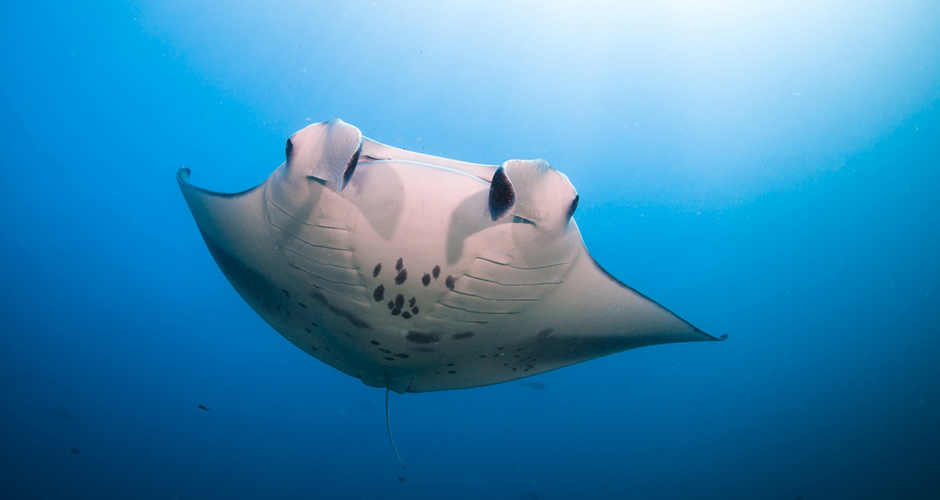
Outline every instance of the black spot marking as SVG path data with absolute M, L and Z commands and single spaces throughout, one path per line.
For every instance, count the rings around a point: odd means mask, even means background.
M 545 339 L 547 338 L 553 333 L 554 329 L 552 328 L 545 328 L 538 333 L 536 339 L 540 341 Z
M 450 370 L 446 373 L 451 374 L 455 374 L 456 372 L 456 370 Z
M 514 188 L 504 169 L 501 165 L 495 172 L 491 182 L 488 199 L 488 207 L 492 221 L 496 221 L 503 217 L 511 210 L 515 203 L 516 196 Z
M 306 309 L 307 307 L 304 303 L 300 302 L 298 302 L 298 305 L 302 308 Z
M 324 350 L 328 352 L 332 350 L 328 347 L 324 347 Z
M 450 275 L 449 274 L 445 280 L 445 285 L 448 289 L 453 290 L 455 286 L 455 280 L 454 276 Z
M 291 139 L 289 138 L 288 138 L 285 145 L 285 158 L 289 161 L 291 157 L 293 148 L 293 144 Z
M 381 343 L 375 340 L 371 340 L 373 341 L 370 341 L 370 343 L 377 346 Z
M 381 263 L 377 263 L 373 270 L 373 277 L 377 277 L 381 271 L 382 265 Z
M 408 359 L 409 357 L 410 356 L 404 353 L 395 353 L 394 356 L 401 359 Z
M 395 308 L 395 304 L 393 300 L 390 300 L 387 304 L 387 305 L 390 310 Z
M 399 309 L 403 308 L 404 304 L 404 297 L 402 294 L 398 294 L 395 299 L 395 307 Z
M 394 357 L 385 357 L 385 360 L 392 361 L 396 360 L 395 359 Z
M 311 322 L 311 325 L 316 328 L 320 327 L 319 326 L 316 322 Z
M 475 333 L 471 331 L 466 331 L 468 332 L 457 333 L 459 334 L 453 334 L 452 339 L 457 340 L 467 339 L 472 337 L 476 334 Z
M 412 316 L 410 312 L 404 311 L 406 312 L 402 312 L 401 315 L 403 319 L 410 319 Z
M 311 346 L 311 349 L 315 351 L 316 351 L 320 350 L 315 346 Z
M 503 350 L 504 348 L 505 347 L 501 346 L 496 349 L 498 350 Z
M 414 307 L 416 304 L 416 299 L 417 298 L 413 297 L 409 299 L 409 305 L 410 307 Z
M 373 297 L 376 302 L 380 302 L 385 299 L 384 298 L 384 293 L 385 289 L 383 284 L 379 284 L 375 289 L 373 293 Z
M 429 274 L 425 273 L 422 277 L 421 281 L 424 286 L 428 286 L 429 285 L 431 280 L 431 276 Z
M 402 270 L 403 266 L 403 259 L 401 258 L 399 258 L 396 263 L 396 268 L 395 266 L 396 271 L 398 271 Z
M 413 315 L 417 315 L 419 313 L 419 309 L 416 305 L 415 307 L 413 307 L 411 311 Z
M 432 271 L 433 279 L 437 280 L 441 272 L 441 270 L 440 266 L 436 265 L 435 266 Z
M 390 350 L 383 348 L 378 349 L 378 350 L 386 354 L 390 354 L 391 352 Z
M 307 333 L 312 333 L 312 330 L 308 328 L 304 328 L 304 331 Z
M 478 358 L 486 358 L 487 356 L 488 355 L 482 354 L 478 356 L 480 357 Z
M 436 352 L 436 350 L 432 348 L 428 347 L 417 347 L 412 349 L 414 350 L 412 351 L 426 353 Z
M 409 331 L 405 338 L 412 343 L 423 344 L 435 343 L 441 340 L 442 334 L 438 332 L 425 332 Z
M 397 307 L 391 311 L 391 313 L 393 316 L 397 316 L 401 314 L 402 312 L 400 308 Z
M 446 366 L 451 367 L 455 366 L 454 365 L 454 363 L 447 363 Z
M 288 298 L 290 298 L 290 293 L 289 291 L 285 289 L 281 289 L 280 291 Z
M 407 270 L 405 269 L 401 269 L 398 274 L 395 278 L 395 280 L 394 280 L 397 285 L 401 285 L 406 281 L 407 277 Z

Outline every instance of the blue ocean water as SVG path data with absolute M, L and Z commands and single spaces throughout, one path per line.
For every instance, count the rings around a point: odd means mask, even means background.
M 930 1 L 670 1 L 660 2 L 147 2 L 48 2 L 0 6 L 0 274 L 0 498 L 695 498 L 935 498 L 940 490 L 940 262 L 940 159 L 940 4 Z M 179 167 L 189 167 L 197 185 L 234 192 L 258 184 L 282 161 L 284 138 L 308 124 L 337 117 L 357 126 L 369 137 L 400 148 L 494 165 L 510 158 L 545 158 L 569 176 L 582 198 L 576 217 L 591 253 L 610 273 L 726 342 L 665 345 L 629 351 L 520 381 L 476 389 L 391 396 L 392 427 L 407 470 L 400 468 L 385 434 L 384 394 L 302 353 L 263 322 L 230 287 L 206 249 L 173 177 Z

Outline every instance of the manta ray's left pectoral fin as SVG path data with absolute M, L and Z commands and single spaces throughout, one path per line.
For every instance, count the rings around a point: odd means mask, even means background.
M 287 169 L 291 175 L 302 175 L 340 191 L 348 184 L 358 164 L 362 149 L 363 138 L 359 129 L 338 119 L 327 122 L 319 123 L 308 126 L 292 135 L 286 142 L 285 149 Z

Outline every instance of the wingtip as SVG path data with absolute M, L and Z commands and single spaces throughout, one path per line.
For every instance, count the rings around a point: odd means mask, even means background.
M 179 182 L 184 183 L 188 183 L 191 175 L 191 172 L 189 168 L 184 167 L 177 170 L 176 177 Z
M 710 336 L 711 340 L 718 341 L 723 341 L 728 340 L 729 336 L 728 334 L 724 334 L 720 336 L 717 337 L 713 335 L 708 334 L 704 334 Z
M 729 338 L 729 334 L 724 334 L 717 336 L 710 334 L 696 328 L 696 331 L 707 338 L 704 340 L 713 341 L 724 341 Z

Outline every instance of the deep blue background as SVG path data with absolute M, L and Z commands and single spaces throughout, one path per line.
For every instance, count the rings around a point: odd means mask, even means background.
M 675 2 L 638 5 L 525 2 L 511 5 L 450 2 L 235 3 L 231 2 L 49 2 L 0 7 L 0 403 L 0 498 L 574 498 L 929 498 L 940 491 L 940 211 L 936 205 L 940 188 L 940 7 L 934 2 Z M 195 183 L 217 189 L 244 189 L 265 178 L 281 161 L 284 137 L 309 123 L 339 116 L 382 143 L 465 160 L 495 164 L 512 157 L 544 157 L 570 176 L 583 200 L 576 217 L 593 255 L 612 273 L 712 334 L 730 334 L 725 343 L 671 345 L 631 351 L 535 377 L 542 391 L 514 383 L 462 391 L 392 396 L 392 423 L 408 470 L 402 473 L 385 437 L 383 394 L 306 356 L 263 323 L 229 286 L 207 252 L 174 182 L 175 169 L 191 167 Z

